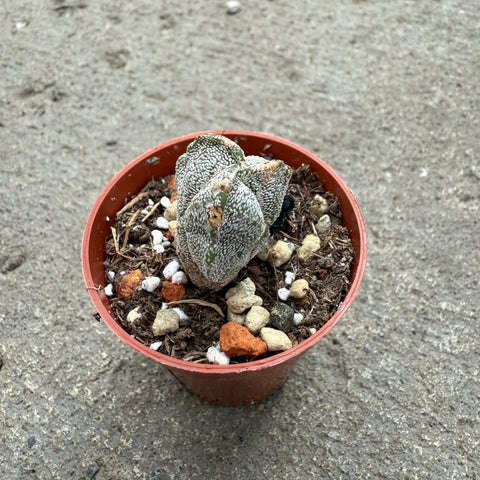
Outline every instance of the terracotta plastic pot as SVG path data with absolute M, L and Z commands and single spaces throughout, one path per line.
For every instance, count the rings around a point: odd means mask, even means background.
M 156 351 L 132 338 L 115 318 L 103 289 L 105 285 L 104 254 L 105 238 L 110 235 L 117 211 L 121 209 L 126 199 L 138 193 L 152 177 L 158 178 L 174 173 L 176 159 L 185 151 L 188 144 L 204 131 L 175 139 L 151 149 L 131 162 L 112 178 L 96 201 L 88 219 L 83 239 L 82 252 L 82 265 L 85 282 L 94 305 L 106 324 L 128 345 L 142 354 L 162 364 L 190 391 L 212 404 L 227 406 L 247 405 L 262 400 L 282 386 L 298 359 L 332 329 L 349 308 L 358 292 L 366 266 L 367 246 L 365 225 L 358 205 L 353 195 L 345 183 L 329 165 L 307 150 L 289 141 L 267 134 L 244 131 L 216 131 L 238 143 L 247 155 L 269 152 L 295 168 L 307 163 L 318 175 L 319 180 L 325 182 L 325 188 L 337 196 L 340 202 L 345 226 L 349 230 L 355 253 L 349 290 L 342 304 L 326 324 L 313 335 L 296 346 L 286 351 L 267 358 L 242 364 L 222 365 L 198 364 L 172 358 Z

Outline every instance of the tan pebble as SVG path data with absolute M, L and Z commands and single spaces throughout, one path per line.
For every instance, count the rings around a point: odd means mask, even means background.
M 313 234 L 308 234 L 304 239 L 300 248 L 299 249 L 298 255 L 301 260 L 305 260 L 311 257 L 315 251 L 319 249 L 321 245 L 320 240 L 318 236 Z
M 259 332 L 261 328 L 265 327 L 269 322 L 270 318 L 270 314 L 268 310 L 261 306 L 252 306 L 248 312 L 245 317 L 245 325 L 251 333 L 255 334 Z
M 277 268 L 287 262 L 291 257 L 295 248 L 293 244 L 280 240 L 269 250 L 269 260 L 273 266 Z
M 169 206 L 165 209 L 164 216 L 168 221 L 172 221 L 177 219 L 177 200 L 172 201 Z
M 251 279 L 247 277 L 247 278 L 240 282 L 234 287 L 231 288 L 226 292 L 225 297 L 227 299 L 237 294 L 250 295 L 255 295 L 256 287 L 254 283 Z
M 262 305 L 263 301 L 261 297 L 254 295 L 249 295 L 237 294 L 230 297 L 227 301 L 227 305 L 229 310 L 233 313 L 240 314 L 255 305 Z
M 157 311 L 156 317 L 152 325 L 152 330 L 153 334 L 157 336 L 176 331 L 179 327 L 179 314 L 172 309 L 165 309 Z
M 268 327 L 263 327 L 260 331 L 260 336 L 263 341 L 267 344 L 268 351 L 283 351 L 288 349 L 292 347 L 292 343 L 287 334 L 279 330 Z
M 309 289 L 309 285 L 307 281 L 304 279 L 300 279 L 295 281 L 294 281 L 291 287 L 290 292 L 290 296 L 294 298 L 299 299 L 303 298 L 306 296 Z
M 265 246 L 257 255 L 258 258 L 263 261 L 267 261 L 268 260 L 269 252 L 270 248 L 275 244 L 275 240 L 271 237 L 269 237 Z
M 227 320 L 230 321 L 237 323 L 241 325 L 244 325 L 245 321 L 245 314 L 238 314 L 234 313 L 227 309 Z
M 315 226 L 317 232 L 322 233 L 323 233 L 329 230 L 331 226 L 331 220 L 329 215 L 325 214 L 319 219 Z
M 170 220 L 168 224 L 169 231 L 174 239 L 177 234 L 177 220 Z
M 318 217 L 320 217 L 327 212 L 328 208 L 328 202 L 324 197 L 317 194 L 317 195 L 314 196 L 314 202 L 311 207 L 311 213 L 312 213 Z

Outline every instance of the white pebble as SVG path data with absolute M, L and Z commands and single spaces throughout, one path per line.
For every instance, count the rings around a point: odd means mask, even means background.
M 287 285 L 291 285 L 295 278 L 295 273 L 290 271 L 286 271 L 285 274 L 285 282 Z
M 162 246 L 165 248 L 169 247 L 171 244 L 171 242 L 167 240 L 166 240 L 162 242 Z
M 153 292 L 160 284 L 160 278 L 155 276 L 149 276 L 151 277 L 146 277 L 142 282 L 141 286 L 143 290 L 145 290 L 149 292 Z
M 188 283 L 188 278 L 185 272 L 181 271 L 177 271 L 177 272 L 173 274 L 171 278 L 171 282 L 175 284 L 182 284 L 184 285 Z
M 153 248 L 156 253 L 160 254 L 165 252 L 165 250 L 164 246 L 160 244 L 161 245 L 154 245 Z
M 161 308 L 161 310 L 165 310 L 169 308 L 167 303 L 163 302 L 165 303 L 162 303 Z
M 168 229 L 168 220 L 164 217 L 162 216 L 157 218 L 156 223 L 157 227 L 161 229 Z
M 297 326 L 303 321 L 304 317 L 304 315 L 300 313 L 295 313 L 293 319 L 294 324 Z
M 142 215 L 145 215 L 149 213 L 149 210 L 147 209 L 143 209 L 141 212 Z
M 179 262 L 176 260 L 172 260 L 164 269 L 162 273 L 166 279 L 171 280 L 174 274 L 178 272 L 180 267 Z
M 227 365 L 230 363 L 230 359 L 219 347 L 218 343 L 214 343 L 207 351 L 207 358 L 210 363 L 220 365 Z
M 159 230 L 152 230 L 151 235 L 152 235 L 153 245 L 158 245 L 162 243 L 164 238 L 163 233 Z
M 107 274 L 110 280 L 114 280 L 115 276 L 115 272 L 111 271 L 109 271 L 108 274 Z
M 280 300 L 285 301 L 287 300 L 290 294 L 290 290 L 286 288 L 280 288 L 277 293 Z
M 110 296 L 114 295 L 113 294 L 113 286 L 112 284 L 108 284 L 104 289 L 105 295 Z
M 165 208 L 169 207 L 171 203 L 170 199 L 168 197 L 164 196 L 163 196 L 160 201 L 161 205 Z
M 232 15 L 237 13 L 241 10 L 241 6 L 239 2 L 234 0 L 232 0 L 226 2 L 227 12 L 228 14 Z
M 310 328 L 309 331 L 311 335 L 315 334 L 317 331 L 318 330 L 314 328 Z
M 163 342 L 161 341 L 159 341 L 152 343 L 149 348 L 158 351 L 161 346 L 162 346 Z
M 149 206 L 153 206 L 154 205 L 154 201 L 153 200 L 149 198 L 148 200 L 148 204 Z

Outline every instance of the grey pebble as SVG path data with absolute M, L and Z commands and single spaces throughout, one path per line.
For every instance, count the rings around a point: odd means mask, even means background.
M 293 320 L 294 318 L 294 309 L 288 305 L 280 302 L 276 302 L 273 307 L 270 313 L 270 324 L 276 328 L 284 332 L 290 332 L 295 325 Z

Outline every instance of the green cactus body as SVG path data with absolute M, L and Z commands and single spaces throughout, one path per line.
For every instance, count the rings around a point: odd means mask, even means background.
M 176 241 L 178 255 L 193 282 L 203 289 L 219 289 L 235 277 L 240 269 L 263 248 L 269 235 L 269 228 L 278 216 L 291 174 L 291 169 L 280 160 L 267 160 L 256 156 L 245 157 L 243 150 L 234 142 L 220 135 L 205 134 L 194 140 L 187 148 L 187 152 L 178 159 L 176 167 L 176 184 L 178 192 L 177 210 L 178 230 Z

